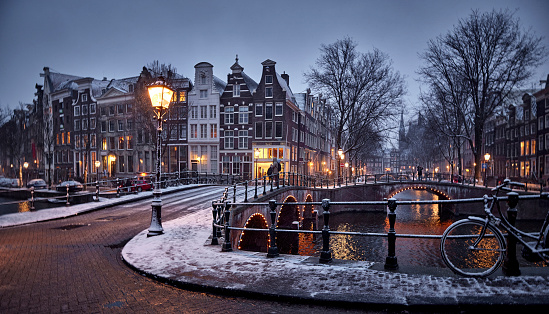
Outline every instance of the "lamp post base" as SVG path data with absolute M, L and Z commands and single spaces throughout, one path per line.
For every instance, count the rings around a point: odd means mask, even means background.
M 149 226 L 147 237 L 149 237 L 163 234 L 163 229 L 161 221 L 161 214 L 162 202 L 160 196 L 161 192 L 156 190 L 153 192 L 154 198 L 152 202 L 152 206 L 151 223 L 150 228 Z

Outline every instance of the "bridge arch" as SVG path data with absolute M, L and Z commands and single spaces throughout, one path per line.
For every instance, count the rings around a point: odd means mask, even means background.
M 279 213 L 276 228 L 279 229 L 297 229 L 301 219 L 299 206 L 295 204 L 297 201 L 293 195 L 288 195 L 284 201 Z M 297 254 L 299 247 L 299 236 L 297 233 L 279 232 L 277 235 L 276 243 L 280 253 L 285 254 Z
M 242 250 L 258 252 L 267 252 L 269 245 L 269 233 L 267 232 L 248 230 L 246 230 L 241 232 L 238 245 L 238 249 Z M 259 213 L 253 213 L 248 219 L 245 224 L 244 228 L 248 228 L 267 229 L 268 225 L 267 220 L 263 214 Z
M 411 185 L 413 186 L 409 186 L 403 187 L 401 186 L 390 191 L 389 193 L 390 193 L 387 197 L 388 199 L 393 197 L 397 194 L 403 192 L 407 190 L 422 190 L 430 192 L 433 194 L 438 195 L 440 199 L 449 200 L 452 198 L 445 192 L 432 186 L 416 185 Z

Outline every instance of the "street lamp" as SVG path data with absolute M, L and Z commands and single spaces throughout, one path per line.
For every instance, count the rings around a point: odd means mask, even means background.
M 260 155 L 260 151 L 259 148 L 256 148 L 254 153 L 255 157 L 255 178 L 258 178 L 258 159 Z
M 485 177 L 484 179 L 485 183 L 486 188 L 487 186 L 487 175 L 488 163 L 490 159 L 490 157 L 491 157 L 489 153 L 486 153 L 484 156 L 485 162 L 486 160 L 485 167 L 484 171 L 485 173 Z
M 95 164 L 97 176 L 97 181 L 99 181 L 99 172 L 100 162 L 101 161 L 97 160 L 96 159 Z
M 28 182 L 28 171 L 27 171 L 29 164 L 28 162 L 24 162 L 23 167 L 25 168 L 26 178 L 25 187 Z
M 148 230 L 147 237 L 159 235 L 163 233 L 163 230 L 161 222 L 161 210 L 162 206 L 160 182 L 161 176 L 161 146 L 162 118 L 168 108 L 174 92 L 167 84 L 161 76 L 160 76 L 157 81 L 147 86 L 151 103 L 156 112 L 156 117 L 158 122 L 157 135 L 157 145 L 156 178 L 155 187 L 153 193 L 152 207 L 151 224 Z

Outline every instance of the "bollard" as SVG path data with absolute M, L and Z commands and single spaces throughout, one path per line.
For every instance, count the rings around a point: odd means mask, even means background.
M 266 176 L 263 176 L 263 195 L 266 195 Z
M 217 214 L 217 209 L 215 203 L 215 201 L 212 201 L 212 214 L 213 218 L 212 225 L 213 232 L 212 233 L 212 238 L 211 245 L 218 245 L 217 228 L 215 225 L 216 224 Z
M 512 235 L 507 235 L 507 252 L 502 268 L 503 273 L 507 276 L 518 276 L 522 274 L 519 268 L 519 264 L 516 255 L 516 247 L 517 241 L 516 237 Z M 516 222 L 517 212 L 517 205 L 519 200 L 518 193 L 514 192 L 507 193 L 508 199 L 507 201 L 508 205 L 507 215 L 508 215 L 507 219 L 513 228 Z
M 30 209 L 31 211 L 35 209 L 34 202 L 34 186 L 31 186 L 30 190 L 31 196 L 31 202 L 30 206 L 31 205 Z
M 278 257 L 279 255 L 278 249 L 276 243 L 276 232 L 275 228 L 276 220 L 276 202 L 275 200 L 271 200 L 269 201 L 270 213 L 271 221 L 271 225 L 269 229 L 270 243 L 267 256 L 268 257 L 272 258 L 273 257 Z
M 99 199 L 99 182 L 97 179 L 96 184 L 96 197 L 95 201 L 97 201 L 98 203 Z
M 66 206 L 69 206 L 70 205 L 69 198 L 69 186 L 67 183 L 66 190 Z
M 388 256 L 386 257 L 386 261 L 384 267 L 387 270 L 394 270 L 398 269 L 397 257 L 395 255 L 396 237 L 396 233 L 394 227 L 396 219 L 396 215 L 395 211 L 397 206 L 395 198 L 390 198 L 388 201 L 389 212 L 388 217 L 390 226 L 388 234 Z
M 332 253 L 329 246 L 330 237 L 329 230 L 329 220 L 330 214 L 329 210 L 330 204 L 330 199 L 323 199 L 322 202 L 323 214 L 324 226 L 322 232 L 323 247 L 320 253 L 319 263 L 328 263 L 332 261 Z
M 270 182 L 270 192 L 274 191 L 273 190 L 273 186 L 274 176 L 272 175 L 269 176 Z
M 120 189 L 119 180 L 117 177 L 116 182 L 116 197 L 119 198 L 120 196 Z
M 248 181 L 246 181 L 244 182 L 245 190 L 245 197 L 244 202 L 248 202 Z
M 257 199 L 258 195 L 257 192 L 258 180 L 256 176 L 255 181 L 255 192 L 254 199 Z
M 232 251 L 232 248 L 230 240 L 230 231 L 229 227 L 230 209 L 229 211 L 230 206 L 228 202 L 225 205 L 224 217 L 225 223 L 225 229 L 224 242 L 222 248 L 222 252 L 227 252 Z

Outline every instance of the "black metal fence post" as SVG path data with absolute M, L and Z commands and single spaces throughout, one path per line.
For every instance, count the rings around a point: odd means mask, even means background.
M 255 200 L 258 196 L 257 191 L 258 184 L 258 180 L 256 176 L 255 181 L 255 193 L 254 198 Z
M 330 242 L 329 223 L 330 212 L 329 211 L 330 203 L 330 199 L 323 199 L 322 202 L 323 214 L 324 226 L 322 232 L 323 247 L 320 253 L 319 263 L 328 263 L 332 261 L 332 254 L 329 243 Z
M 390 198 L 388 201 L 389 215 L 388 213 L 389 222 L 390 226 L 388 234 L 388 255 L 385 263 L 384 268 L 388 270 L 394 270 L 398 269 L 398 265 L 397 258 L 395 255 L 396 239 L 396 233 L 394 227 L 396 219 L 396 213 L 395 213 L 397 205 L 395 198 Z
M 507 240 L 507 252 L 502 268 L 503 273 L 508 276 L 518 276 L 522 274 L 519 268 L 519 264 L 516 255 L 516 249 L 517 239 L 512 235 L 508 235 Z M 519 200 L 517 191 L 507 193 L 508 198 L 507 202 L 509 207 L 507 211 L 507 219 L 512 226 L 515 226 L 517 214 L 517 205 Z
M 244 183 L 245 189 L 245 197 L 244 202 L 248 202 L 248 182 L 247 179 Z
M 269 177 L 270 183 L 270 192 L 274 191 L 273 190 L 273 187 L 274 175 L 270 175 Z
M 276 229 L 275 231 L 276 223 L 276 201 L 274 200 L 270 200 L 269 203 L 270 211 L 271 225 L 269 229 L 270 241 L 270 245 L 268 249 L 268 252 L 267 257 L 278 257 L 279 255 L 278 249 L 276 243 Z
M 224 219 L 225 221 L 225 229 L 224 242 L 222 248 L 222 252 L 227 252 L 232 251 L 232 246 L 230 240 L 230 231 L 229 227 L 230 227 L 229 223 L 230 213 L 230 205 L 229 203 L 225 203 Z
M 99 182 L 97 179 L 96 184 L 96 197 L 95 201 L 99 201 Z
M 233 203 L 236 203 L 236 188 L 237 190 L 236 182 L 233 187 Z
M 31 196 L 31 200 L 30 209 L 31 211 L 35 209 L 34 202 L 35 202 L 34 197 L 34 186 L 31 186 L 30 190 Z
M 116 178 L 116 197 L 119 198 L 120 196 L 120 189 L 119 178 Z
M 69 206 L 70 205 L 69 198 L 69 186 L 67 183 L 66 190 L 66 206 Z
M 212 233 L 212 238 L 211 245 L 218 245 L 217 229 L 216 225 L 217 215 L 217 209 L 215 203 L 215 201 L 213 201 L 212 204 L 212 214 L 213 218 L 212 225 L 213 232 Z
M 266 195 L 266 176 L 263 176 L 263 195 Z

